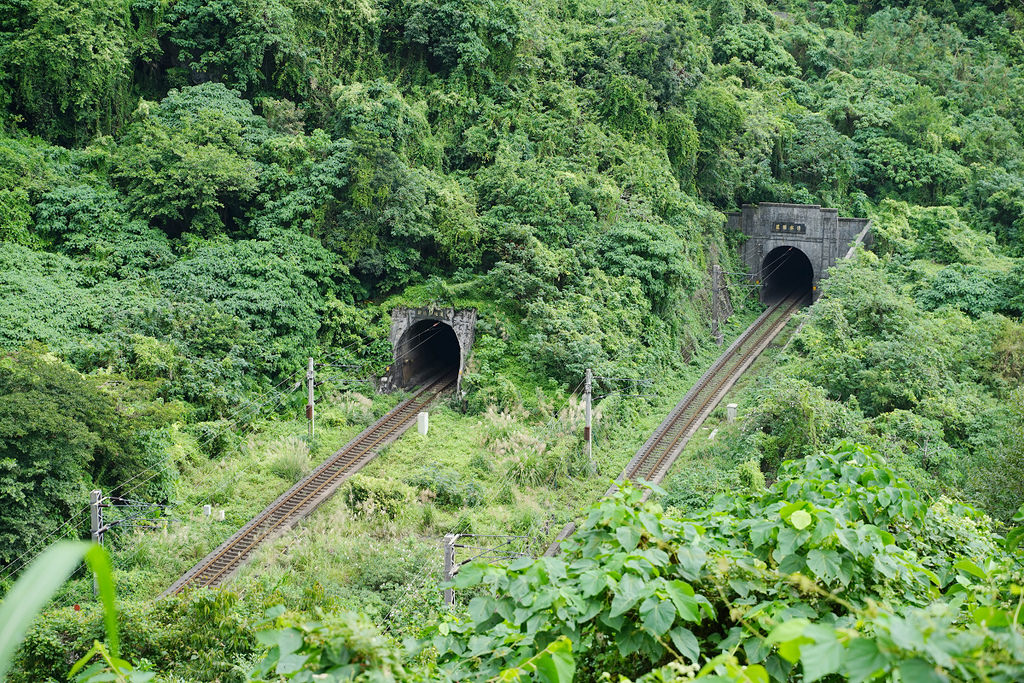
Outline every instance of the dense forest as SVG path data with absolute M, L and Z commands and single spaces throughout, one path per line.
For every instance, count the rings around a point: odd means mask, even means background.
M 1018 549 L 1024 502 L 1024 9 L 1015 0 L 666 0 L 432 0 L 0 0 L 0 586 L 7 593 L 32 557 L 59 538 L 88 537 L 91 488 L 164 507 L 149 529 L 113 533 L 108 543 L 119 597 L 120 659 L 86 572 L 79 572 L 37 620 L 12 663 L 11 681 L 62 680 L 97 639 L 107 645 L 79 680 L 235 681 L 256 680 L 618 680 L 1020 680 L 1024 675 L 1024 557 Z M 694 448 L 648 501 L 636 487 L 595 503 L 650 430 L 718 354 L 710 332 L 710 266 L 738 273 L 740 235 L 726 229 L 724 212 L 758 201 L 819 204 L 873 220 L 873 246 L 834 268 L 799 331 L 739 393 L 741 419 Z M 476 308 L 480 320 L 461 395 L 432 413 L 432 441 L 394 444 L 314 519 L 226 589 L 152 601 L 180 572 L 396 401 L 365 387 L 390 364 L 389 313 L 398 305 Z M 449 532 L 518 533 L 539 549 L 574 515 L 581 526 L 560 557 L 467 567 L 457 575 L 458 606 L 446 612 L 437 595 L 437 539 Z M 340 369 L 336 383 L 322 387 L 322 436 L 307 444 L 296 383 L 311 356 Z M 582 458 L 577 389 L 587 367 L 609 380 L 599 387 L 596 460 Z M 762 309 L 746 277 L 729 274 L 733 336 Z M 204 502 L 229 510 L 226 525 L 202 520 Z

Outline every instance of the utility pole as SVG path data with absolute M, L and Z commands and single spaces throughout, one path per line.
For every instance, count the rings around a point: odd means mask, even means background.
M 90 491 L 91 532 L 92 541 L 102 545 L 103 541 L 102 522 L 102 514 L 101 507 L 102 493 L 99 489 Z
M 721 268 L 717 263 L 712 266 L 711 278 L 712 280 L 712 333 L 716 343 L 720 347 L 723 343 L 723 336 L 721 330 L 721 316 L 719 302 L 719 281 L 721 277 Z
M 314 358 L 310 357 L 308 361 L 307 373 L 308 397 L 306 412 L 308 423 L 308 441 L 311 447 L 314 436 L 314 381 L 315 377 L 314 362 Z
M 455 570 L 454 560 L 455 548 L 455 543 L 459 536 L 456 534 L 446 534 L 443 540 L 443 578 L 444 582 L 450 582 L 454 576 Z M 443 595 L 443 601 L 445 605 L 451 607 L 454 603 L 454 593 L 453 589 L 449 587 L 444 590 Z
M 101 506 L 102 496 L 102 491 L 97 489 L 90 492 L 90 497 L 89 501 L 91 517 L 91 537 L 92 541 L 101 545 L 103 544 L 102 518 L 102 510 Z M 97 580 L 94 574 L 93 584 L 94 597 L 99 595 L 99 589 Z
M 593 377 L 591 368 L 587 368 L 585 375 L 584 397 L 585 403 L 585 422 L 584 433 L 585 449 L 588 465 L 593 462 L 592 449 L 592 383 Z

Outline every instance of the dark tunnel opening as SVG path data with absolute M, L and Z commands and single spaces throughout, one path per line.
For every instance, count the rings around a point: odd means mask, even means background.
M 764 259 L 761 270 L 762 292 L 762 301 L 767 304 L 775 303 L 792 294 L 810 295 L 814 276 L 813 268 L 807 256 L 797 247 L 780 247 L 771 251 Z
M 452 327 L 443 322 L 434 320 L 421 320 L 410 327 L 403 335 L 397 347 L 395 361 L 397 385 L 401 388 L 408 388 L 440 374 L 458 371 L 461 357 L 459 341 Z

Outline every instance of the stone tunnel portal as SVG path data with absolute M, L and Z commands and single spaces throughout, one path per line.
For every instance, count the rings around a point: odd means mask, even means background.
M 398 388 L 408 388 L 443 373 L 459 371 L 461 359 L 461 346 L 455 331 L 447 322 L 425 318 L 414 323 L 402 335 L 395 349 L 395 380 Z
M 814 277 L 813 267 L 807 255 L 800 248 L 789 246 L 774 248 L 765 257 L 760 271 L 762 284 L 762 301 L 767 304 L 775 303 L 792 294 L 811 294 Z

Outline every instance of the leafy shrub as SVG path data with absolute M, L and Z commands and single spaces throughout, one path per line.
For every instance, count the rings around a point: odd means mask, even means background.
M 109 0 L 77 0 L 70 2 L 33 2 L 8 8 L 2 21 L 5 37 L 0 43 L 0 56 L 6 66 L 0 78 L 9 93 L 0 103 L 11 106 L 27 115 L 26 126 L 37 134 L 71 144 L 80 143 L 99 132 L 109 134 L 124 120 L 134 105 L 130 90 L 131 74 L 130 17 L 127 5 Z
M 729 470 L 704 462 L 689 462 L 686 467 L 677 472 L 664 486 L 665 494 L 660 501 L 665 508 L 677 508 L 684 515 L 708 507 L 716 496 L 723 493 L 728 494 L 735 492 L 751 495 L 755 495 L 765 488 L 765 478 L 760 468 L 760 462 L 756 460 L 748 460 Z
M 253 631 L 259 613 L 266 609 L 265 596 L 251 596 L 247 602 L 230 590 L 196 592 L 155 602 L 121 602 L 118 616 L 124 653 L 137 661 L 143 661 L 187 680 L 219 680 L 241 683 L 245 674 L 237 670 L 237 664 L 259 651 Z M 51 611 L 36 622 L 27 636 L 12 681 L 26 683 L 51 679 L 54 672 L 65 672 L 101 636 L 104 626 L 103 612 L 91 605 L 83 605 L 79 611 L 69 606 Z
M 774 374 L 759 384 L 751 398 L 742 427 L 742 436 L 751 443 L 750 452 L 758 454 L 764 471 L 773 473 L 782 461 L 808 455 L 824 447 L 831 446 L 834 441 L 855 432 L 855 417 L 845 405 L 829 399 L 824 390 L 805 380 L 798 380 Z
M 446 618 L 421 644 L 435 648 L 442 671 L 455 678 L 483 681 L 563 636 L 572 639 L 577 666 L 586 671 L 596 662 L 601 670 L 639 677 L 667 660 L 675 663 L 642 680 L 675 680 L 680 668 L 707 662 L 706 672 L 747 672 L 747 680 L 787 680 L 799 674 L 811 681 L 833 674 L 862 681 L 896 671 L 909 678 L 927 670 L 929 675 L 996 674 L 1007 681 L 1024 674 L 1024 660 L 1013 646 L 1018 634 L 1013 615 L 1020 598 L 1014 586 L 1020 573 L 1015 557 L 1001 549 L 985 518 L 966 506 L 925 503 L 913 489 L 885 468 L 880 457 L 866 447 L 845 443 L 833 450 L 783 464 L 778 481 L 767 491 L 718 497 L 713 507 L 687 517 L 664 513 L 657 504 L 639 504 L 643 492 L 626 485 L 611 499 L 595 504 L 574 536 L 564 543 L 562 557 L 517 560 L 505 567 L 477 563 L 463 567 L 453 581 L 456 590 L 485 586 L 488 592 L 471 599 L 466 614 Z
M 390 642 L 362 615 L 346 612 L 336 613 L 319 622 L 312 623 L 287 615 L 282 605 L 267 612 L 269 629 L 259 631 L 256 636 L 262 644 L 269 647 L 269 651 L 253 673 L 253 681 L 272 681 L 287 680 L 308 681 L 340 676 L 343 671 L 344 679 L 356 682 L 371 681 L 382 683 L 405 679 L 405 674 L 400 655 Z
M 424 542 L 413 536 L 390 544 L 379 546 L 371 545 L 361 550 L 358 556 L 355 581 L 357 586 L 380 593 L 386 604 L 389 598 L 401 593 L 406 586 L 420 577 L 425 567 L 437 558 L 436 544 Z
M 266 66 L 281 69 L 286 59 L 296 49 L 294 17 L 286 4 L 275 1 L 255 3 L 251 0 L 228 0 L 213 4 L 191 0 L 179 0 L 168 7 L 161 27 L 175 54 L 174 63 L 183 65 L 174 70 L 186 72 L 170 74 L 177 85 L 215 80 L 246 91 L 256 90 L 267 81 Z
M 347 506 L 354 514 L 370 517 L 377 515 L 393 520 L 412 499 L 414 494 L 413 489 L 406 484 L 397 480 L 376 478 L 363 475 L 356 475 L 345 485 L 344 498 Z
M 439 507 L 457 508 L 477 506 L 483 502 L 482 492 L 477 483 L 451 468 L 432 468 L 422 470 L 410 478 L 407 483 L 421 491 L 425 490 L 430 492 L 432 501 Z

